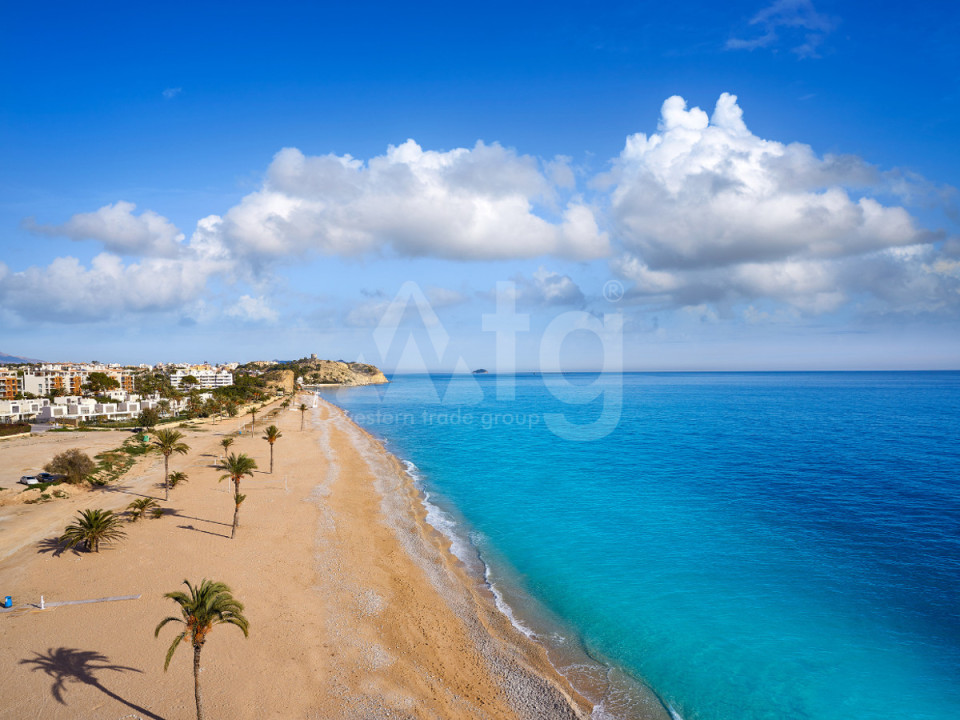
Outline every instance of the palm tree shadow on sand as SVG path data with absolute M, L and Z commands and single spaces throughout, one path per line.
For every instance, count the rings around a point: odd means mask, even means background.
M 78 556 L 82 553 L 76 548 L 66 549 L 64 544 L 59 536 L 45 538 L 37 543 L 38 554 L 44 554 L 49 553 L 54 557 L 58 557 L 66 552 Z
M 130 485 L 107 485 L 100 488 L 99 489 L 106 492 L 125 494 L 140 497 L 145 497 L 161 501 L 165 498 L 155 495 L 134 491 Z M 162 482 L 158 484 L 160 488 L 164 487 Z
M 119 696 L 101 684 L 97 674 L 104 672 L 131 672 L 142 673 L 143 671 L 132 667 L 110 664 L 106 656 L 96 651 L 86 651 L 62 647 L 57 649 L 49 648 L 45 654 L 34 653 L 36 657 L 19 660 L 21 665 L 32 665 L 31 671 L 41 671 L 54 680 L 50 692 L 59 704 L 66 705 L 64 697 L 67 684 L 71 682 L 92 686 L 111 698 L 123 704 L 146 718 L 157 720 L 165 719 Z
M 227 523 L 189 515 L 177 509 L 170 508 L 166 511 L 172 516 L 179 518 L 194 520 L 210 524 L 219 525 L 226 527 L 232 527 L 231 523 Z
M 191 524 L 185 524 L 183 525 L 177 525 L 178 528 L 215 536 L 230 539 L 229 535 L 199 528 L 196 527 Z

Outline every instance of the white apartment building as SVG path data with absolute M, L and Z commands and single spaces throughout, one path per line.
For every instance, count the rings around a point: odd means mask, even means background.
M 60 364 L 43 364 L 26 370 L 19 380 L 18 391 L 38 395 L 47 395 L 56 390 L 60 390 L 68 394 L 80 394 L 91 373 L 100 372 L 117 381 L 121 389 L 131 393 L 134 389 L 134 374 L 118 364 L 107 365 L 86 363 L 76 364 L 58 363 Z
M 171 385 L 175 388 L 180 388 L 183 378 L 188 376 L 192 376 L 196 378 L 198 382 L 198 387 L 204 389 L 212 389 L 231 386 L 233 385 L 233 374 L 224 370 L 189 368 L 186 369 L 180 368 L 170 375 Z
M 87 372 L 77 369 L 64 370 L 52 369 L 43 369 L 39 370 L 27 370 L 20 379 L 19 388 L 20 392 L 41 396 L 45 396 L 58 390 L 68 394 L 80 394 L 83 385 L 87 380 Z

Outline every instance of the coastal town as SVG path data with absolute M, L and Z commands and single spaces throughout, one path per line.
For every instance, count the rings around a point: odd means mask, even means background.
M 220 364 L 163 363 L 128 366 L 112 363 L 32 363 L 0 364 L 0 437 L 7 435 L 11 425 L 53 427 L 116 427 L 126 425 L 151 426 L 162 420 L 236 416 L 241 405 L 293 392 L 295 388 L 336 384 L 353 385 L 386 382 L 385 378 L 375 366 L 318 359 L 313 353 L 309 358 L 293 361 L 255 361 L 242 365 L 236 362 Z
M 92 363 L 47 363 L 10 366 L 0 370 L 0 424 L 23 423 L 75 425 L 112 423 L 137 420 L 145 411 L 156 412 L 159 417 L 173 417 L 192 412 L 197 414 L 228 413 L 230 406 L 225 395 L 215 396 L 215 390 L 234 386 L 234 372 L 240 364 L 213 365 L 167 364 L 128 366 Z

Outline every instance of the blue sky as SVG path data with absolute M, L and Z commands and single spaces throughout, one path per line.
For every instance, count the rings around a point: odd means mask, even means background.
M 165 4 L 145 9 L 119 4 L 8 7 L 0 36 L 0 158 L 0 350 L 33 358 L 131 361 L 287 358 L 312 353 L 410 369 L 498 366 L 497 333 L 483 328 L 499 281 L 512 282 L 511 301 L 530 329 L 516 334 L 515 366 L 536 369 L 561 315 L 583 324 L 560 345 L 564 368 L 594 368 L 619 345 L 627 369 L 863 369 L 960 367 L 960 246 L 958 222 L 960 11 L 947 3 L 850 3 L 779 0 L 724 3 L 588 3 L 378 4 Z M 623 321 L 616 340 L 591 335 L 589 319 L 615 314 Z M 419 310 L 428 305 L 450 342 L 436 346 Z M 389 344 L 373 333 L 392 322 Z

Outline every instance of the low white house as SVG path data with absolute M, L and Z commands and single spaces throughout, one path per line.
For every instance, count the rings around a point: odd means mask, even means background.
M 42 422 L 88 422 L 92 420 L 103 420 L 108 421 L 129 420 L 138 416 L 145 404 L 139 401 L 129 401 L 113 403 L 100 403 L 93 399 L 73 397 L 56 398 L 54 404 L 42 408 L 37 418 Z
M 42 409 L 50 404 L 48 398 L 39 398 L 41 399 L 19 400 L 6 400 L 0 401 L 0 423 L 5 423 L 27 421 L 36 419 Z
M 112 421 L 131 420 L 137 418 L 142 411 L 148 409 L 161 409 L 161 402 L 165 402 L 169 410 L 161 415 L 174 416 L 186 412 L 188 405 L 188 399 L 163 399 L 157 394 L 143 397 L 118 390 L 108 394 L 115 402 L 100 403 L 96 399 L 77 396 L 56 397 L 52 404 L 46 399 L 27 401 L 0 401 L 0 422 L 4 422 L 4 402 L 18 407 L 38 405 L 33 412 L 39 422 L 89 422 L 93 420 Z M 202 393 L 199 397 L 202 402 L 212 398 L 212 393 Z

